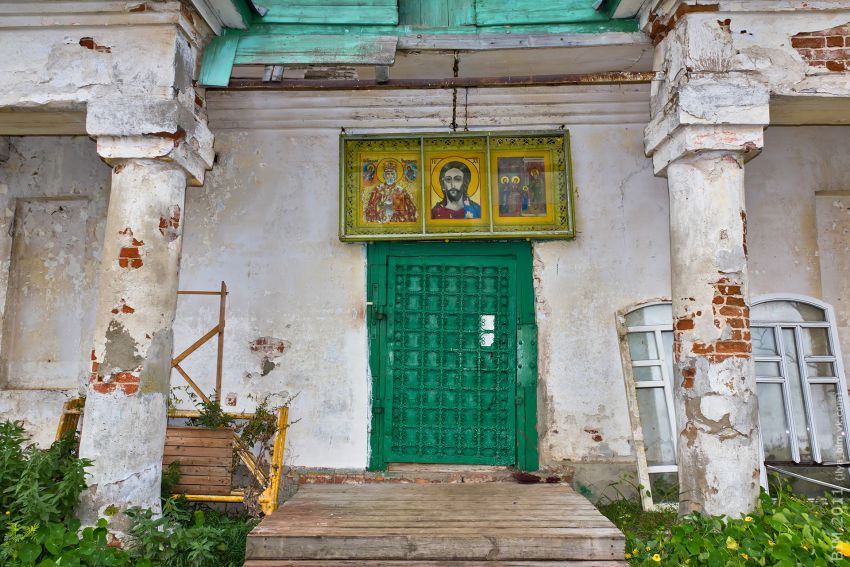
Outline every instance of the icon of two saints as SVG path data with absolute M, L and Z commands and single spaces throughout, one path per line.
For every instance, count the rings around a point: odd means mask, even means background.
M 367 203 L 363 210 L 366 222 L 379 223 L 402 222 L 416 222 L 418 209 L 405 184 L 415 182 L 418 175 L 417 161 L 387 159 L 380 160 L 376 165 L 375 160 L 367 160 L 363 167 L 363 177 L 365 182 L 372 182 L 376 175 L 380 182 L 369 194 Z M 439 186 L 438 194 L 443 198 L 431 208 L 431 219 L 481 219 L 481 206 L 471 200 L 468 191 L 473 174 L 466 159 L 454 160 L 449 159 L 440 161 L 435 187 Z

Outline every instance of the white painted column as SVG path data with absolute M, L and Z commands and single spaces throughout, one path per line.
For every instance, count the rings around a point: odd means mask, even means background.
M 115 506 L 120 509 L 137 506 L 159 510 L 160 487 L 172 351 L 172 325 L 176 308 L 185 192 L 187 181 L 186 171 L 174 162 L 155 159 L 123 159 L 114 164 L 100 275 L 100 290 L 97 308 L 91 375 L 84 413 L 80 456 L 93 460 L 87 489 L 81 499 L 81 519 L 89 524 L 104 516 L 108 507 Z M 119 537 L 126 531 L 126 516 L 119 514 L 113 517 L 110 527 Z
M 674 393 L 678 430 L 678 455 L 681 515 L 696 511 L 736 517 L 755 508 L 759 491 L 759 445 L 756 383 L 752 359 L 747 290 L 748 286 L 743 154 L 735 151 L 707 151 L 683 156 L 667 165 L 670 206 L 672 293 L 674 324 Z

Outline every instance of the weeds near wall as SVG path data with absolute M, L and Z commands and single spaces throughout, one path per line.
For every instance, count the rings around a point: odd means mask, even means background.
M 163 515 L 156 517 L 152 511 L 137 508 L 127 511 L 132 523 L 126 549 L 109 546 L 108 519 L 100 519 L 96 526 L 83 528 L 73 515 L 79 496 L 85 488 L 85 468 L 92 463 L 76 455 L 77 439 L 68 435 L 45 450 L 28 444 L 28 439 L 20 423 L 0 422 L 0 553 L 0 565 L 7 567 L 113 566 L 118 567 L 240 567 L 244 561 L 245 540 L 248 532 L 256 525 L 256 520 L 242 516 L 234 517 L 190 504 L 183 499 L 163 499 Z
M 80 523 L 72 516 L 79 497 L 85 487 L 85 467 L 90 465 L 89 461 L 78 458 L 76 453 L 77 439 L 69 435 L 54 443 L 50 448 L 42 450 L 30 443 L 20 423 L 0 422 L 0 520 L 0 564 L 8 567 L 74 565 L 93 566 L 98 565 L 131 565 L 129 555 L 125 552 L 107 545 L 106 520 L 101 520 L 96 527 L 88 527 L 80 532 Z
M 230 517 L 225 514 L 209 510 L 203 511 L 181 499 L 170 499 L 164 500 L 162 516 L 158 516 L 149 510 L 134 508 L 127 512 L 133 522 L 130 533 L 132 539 L 129 550 L 130 555 L 139 562 L 148 561 L 150 565 L 169 567 L 240 567 L 244 561 L 245 540 L 248 533 L 256 525 L 256 521 L 245 517 Z
M 837 501 L 829 497 L 814 501 L 795 495 L 783 484 L 776 487 L 773 497 L 762 491 L 757 509 L 750 514 L 737 518 L 692 514 L 677 520 L 674 512 L 643 512 L 638 501 L 621 499 L 600 505 L 600 510 L 625 532 L 627 539 L 626 557 L 631 565 L 650 566 L 660 565 L 729 566 L 759 565 L 764 566 L 821 566 L 850 564 L 850 503 Z

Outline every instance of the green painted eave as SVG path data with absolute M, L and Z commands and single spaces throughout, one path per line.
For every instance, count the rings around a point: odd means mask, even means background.
M 564 22 L 514 25 L 456 25 L 441 27 L 427 27 L 398 24 L 398 13 L 394 17 L 383 4 L 388 0 L 368 0 L 384 7 L 377 25 L 366 25 L 356 14 L 345 12 L 347 19 L 361 21 L 353 24 L 318 24 L 298 11 L 302 23 L 281 23 L 294 15 L 280 8 L 285 0 L 266 0 L 273 3 L 277 2 L 278 10 L 271 10 L 264 18 L 255 13 L 245 14 L 252 19 L 247 30 L 227 29 L 210 43 L 204 51 L 200 80 L 201 84 L 209 86 L 227 86 L 233 66 L 239 64 L 285 65 L 290 64 L 392 64 L 394 60 L 393 40 L 432 36 L 455 35 L 465 36 L 486 35 L 489 39 L 495 34 L 553 34 L 592 34 L 610 32 L 637 32 L 639 27 L 636 19 L 611 19 L 620 0 L 611 0 L 599 11 L 588 9 L 593 0 L 562 0 L 575 6 L 574 10 L 558 15 Z M 529 6 L 544 4 L 554 0 L 529 0 Z M 480 19 L 489 18 L 489 22 L 500 21 L 491 15 L 483 14 Z M 535 19 L 534 8 L 530 8 L 526 19 Z M 315 5 L 321 4 L 316 0 L 312 0 L 306 4 Z M 504 0 L 488 0 L 496 4 Z M 294 0 L 292 4 L 305 4 Z

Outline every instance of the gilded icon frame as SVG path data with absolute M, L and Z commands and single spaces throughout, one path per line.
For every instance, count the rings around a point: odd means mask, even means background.
M 551 131 L 434 133 L 416 134 L 343 134 L 340 138 L 340 200 L 339 237 L 343 241 L 503 239 L 526 238 L 572 238 L 576 236 L 569 135 L 568 130 Z

